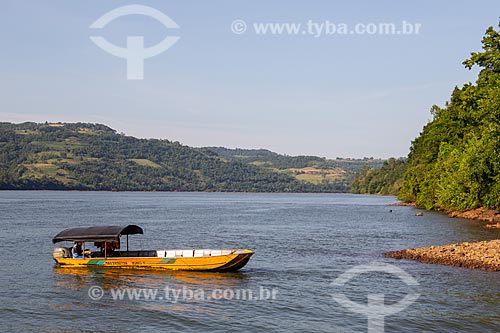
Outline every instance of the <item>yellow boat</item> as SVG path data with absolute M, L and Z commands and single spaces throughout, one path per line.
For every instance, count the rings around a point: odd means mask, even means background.
M 188 249 L 166 250 L 150 250 L 128 251 L 128 235 L 143 234 L 143 229 L 135 224 L 126 226 L 101 226 L 66 229 L 57 234 L 52 240 L 54 244 L 64 241 L 71 241 L 81 247 L 83 253 L 75 253 L 75 250 L 68 247 L 56 247 L 53 252 L 53 258 L 59 266 L 83 267 L 105 267 L 143 269 L 181 270 L 200 271 L 235 271 L 245 266 L 254 252 L 246 249 Z M 126 236 L 126 251 L 120 251 L 120 236 Z M 90 242 L 100 250 L 96 251 L 85 250 L 85 244 Z

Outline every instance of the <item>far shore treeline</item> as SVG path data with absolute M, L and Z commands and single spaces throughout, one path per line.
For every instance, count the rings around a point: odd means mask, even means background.
M 353 191 L 360 193 L 377 193 L 381 194 L 398 193 L 398 198 L 406 202 L 415 202 L 417 206 L 430 210 L 449 210 L 462 211 L 481 207 L 489 209 L 500 209 L 500 33 L 490 26 L 482 40 L 482 52 L 471 52 L 471 57 L 463 62 L 468 70 L 478 65 L 480 71 L 476 82 L 464 84 L 461 88 L 457 87 L 452 92 L 450 101 L 442 108 L 434 105 L 431 109 L 432 119 L 423 129 L 419 136 L 412 143 L 406 162 L 393 160 L 379 170 L 364 169 L 353 182 Z
M 0 123 L 0 189 L 51 190 L 171 191 L 287 192 L 347 192 L 355 174 L 365 167 L 379 168 L 384 161 L 372 158 L 356 159 L 327 159 L 314 156 L 286 156 L 262 149 L 254 150 L 230 149 L 218 147 L 192 148 L 170 140 L 141 139 L 118 133 L 105 125 L 82 123 L 36 123 L 28 122 L 19 124 Z

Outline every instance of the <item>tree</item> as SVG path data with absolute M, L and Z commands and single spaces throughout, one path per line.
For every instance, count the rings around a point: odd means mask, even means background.
M 500 33 L 490 26 L 482 40 L 482 52 L 472 52 L 470 58 L 462 62 L 468 70 L 478 65 L 481 69 L 475 84 L 468 83 L 461 88 L 455 88 L 445 108 L 434 107 L 430 110 L 434 118 L 424 128 L 420 136 L 413 141 L 408 158 L 408 167 L 405 173 L 402 187 L 398 197 L 405 201 L 414 201 L 417 205 L 427 209 L 446 210 L 465 210 L 479 207 L 500 208 L 500 54 Z

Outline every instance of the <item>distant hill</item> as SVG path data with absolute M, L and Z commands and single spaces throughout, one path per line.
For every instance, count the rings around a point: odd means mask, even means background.
M 264 149 L 230 149 L 222 147 L 207 147 L 202 150 L 215 153 L 221 157 L 229 161 L 238 161 L 258 166 L 279 172 L 292 174 L 297 180 L 308 182 L 315 184 L 333 184 L 337 187 L 348 191 L 352 182 L 357 174 L 361 172 L 366 168 L 373 170 L 379 169 L 384 165 L 384 160 L 371 158 L 355 159 L 345 158 L 327 159 L 323 157 L 311 156 L 293 156 L 283 155 Z
M 326 160 L 323 158 L 312 156 L 291 156 L 283 155 L 264 149 L 230 149 L 222 147 L 207 147 L 203 150 L 213 152 L 226 159 L 243 161 L 246 163 L 251 163 L 280 169 L 295 168 L 301 168 L 320 164 Z
M 265 150 L 232 150 L 224 148 L 194 148 L 166 140 L 140 139 L 120 134 L 105 125 L 84 123 L 49 123 L 41 124 L 28 122 L 19 124 L 0 123 L 0 189 L 34 189 L 123 190 L 195 191 L 300 192 L 344 192 L 349 190 L 350 177 L 364 165 L 377 166 L 382 160 L 332 160 L 311 156 L 284 156 Z

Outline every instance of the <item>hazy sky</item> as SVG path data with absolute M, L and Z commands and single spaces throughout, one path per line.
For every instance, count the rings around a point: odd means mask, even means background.
M 434 104 L 443 105 L 456 85 L 475 80 L 477 70 L 467 71 L 461 63 L 471 52 L 480 50 L 480 41 L 487 26 L 497 26 L 500 12 L 500 1 L 290 1 L 103 1 L 3 0 L 0 15 L 0 39 L 2 43 L 0 57 L 0 121 L 18 122 L 29 121 L 98 122 L 130 135 L 149 138 L 165 138 L 193 146 L 219 146 L 247 148 L 264 148 L 291 155 L 316 155 L 328 157 L 406 156 L 411 141 L 430 118 L 429 108 Z M 408 35 L 326 34 L 316 37 L 305 32 L 297 35 L 259 35 L 253 29 L 253 23 L 299 23 L 304 27 L 309 20 L 317 24 L 327 22 L 348 25 L 389 22 L 398 25 L 403 21 L 422 24 L 419 34 Z M 146 46 L 155 45 L 167 36 L 180 36 L 178 42 L 161 55 L 145 60 L 143 80 L 126 80 L 126 61 L 106 53 L 88 38 L 100 34 L 113 44 L 125 46 L 127 36 L 144 36 Z M 140 4 L 153 7 L 167 15 L 179 25 L 180 29 L 168 29 L 153 18 L 137 15 L 122 16 L 100 30 L 89 29 L 90 25 L 109 10 L 129 4 Z M 247 22 L 247 31 L 242 34 L 232 33 L 231 23 L 238 19 Z

